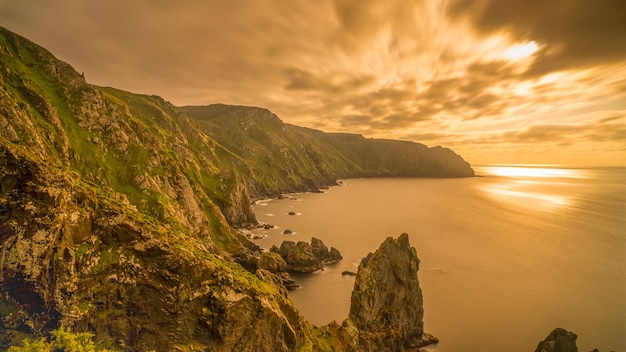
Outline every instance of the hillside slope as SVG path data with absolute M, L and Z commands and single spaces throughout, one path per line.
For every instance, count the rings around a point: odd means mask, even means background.
M 248 163 L 253 171 L 255 184 L 250 187 L 254 194 L 276 195 L 281 192 L 311 190 L 334 184 L 337 179 L 363 177 L 472 177 L 474 173 L 469 164 L 451 150 L 440 147 L 431 148 L 418 143 L 394 140 L 368 139 L 356 134 L 330 133 L 283 123 L 276 115 L 262 108 L 216 104 L 207 106 L 188 106 L 180 108 L 197 122 L 201 129 Z

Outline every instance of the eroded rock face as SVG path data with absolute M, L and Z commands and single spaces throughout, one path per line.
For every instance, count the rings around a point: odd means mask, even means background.
M 376 252 L 369 254 L 362 262 L 359 267 L 352 296 L 349 318 L 344 325 L 356 329 L 358 336 L 358 350 L 367 351 L 403 351 L 408 348 L 417 348 L 437 341 L 430 336 L 425 336 L 423 325 L 423 298 L 417 274 L 419 267 L 419 261 L 415 248 L 410 246 L 407 234 L 403 234 L 396 239 L 388 237 Z
M 22 335 L 41 336 L 61 326 L 76 331 L 91 331 L 97 340 L 112 340 L 121 350 L 136 351 L 150 350 L 169 351 L 187 346 L 214 351 L 295 351 L 304 343 L 304 324 L 280 283 L 280 277 L 265 270 L 250 273 L 231 261 L 219 257 L 202 248 L 207 245 L 206 239 L 166 232 L 146 222 L 135 209 L 114 198 L 100 199 L 92 188 L 81 183 L 74 176 L 32 161 L 0 144 L 0 308 L 0 350 L 7 347 Z M 279 270 L 284 263 L 268 261 L 268 266 Z
M 576 344 L 577 335 L 574 333 L 566 330 L 562 328 L 556 328 L 542 341 L 538 345 L 535 352 L 579 352 Z

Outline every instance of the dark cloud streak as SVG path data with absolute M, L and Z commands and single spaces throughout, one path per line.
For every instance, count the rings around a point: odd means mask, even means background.
M 509 0 L 505 1 L 495 0 L 457 0 L 450 7 L 449 13 L 453 16 L 464 16 L 470 19 L 476 28 L 483 33 L 504 31 L 521 41 L 535 41 L 542 45 L 527 73 L 528 76 L 536 76 L 559 70 L 594 66 L 608 63 L 623 62 L 626 57 L 626 2 L 621 0 Z

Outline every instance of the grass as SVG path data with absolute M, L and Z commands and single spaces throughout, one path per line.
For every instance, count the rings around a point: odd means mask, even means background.
M 108 250 L 100 252 L 97 264 L 93 268 L 93 272 L 100 272 L 112 266 L 119 264 L 119 253 L 114 249 L 108 249 Z

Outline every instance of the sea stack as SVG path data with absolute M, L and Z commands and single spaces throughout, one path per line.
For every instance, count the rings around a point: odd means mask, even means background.
M 562 328 L 555 328 L 544 340 L 539 343 L 535 351 L 536 352 L 579 352 L 576 344 L 577 335 L 574 333 L 566 330 Z
M 410 246 L 408 236 L 405 232 L 396 239 L 389 237 L 382 244 L 379 249 L 362 260 L 356 277 L 354 289 L 352 293 L 349 317 L 344 324 L 345 330 L 356 330 L 358 343 L 357 350 L 368 351 L 402 351 L 422 347 L 439 341 L 432 336 L 424 333 L 423 322 L 423 298 L 417 274 L 420 262 L 415 249 Z

